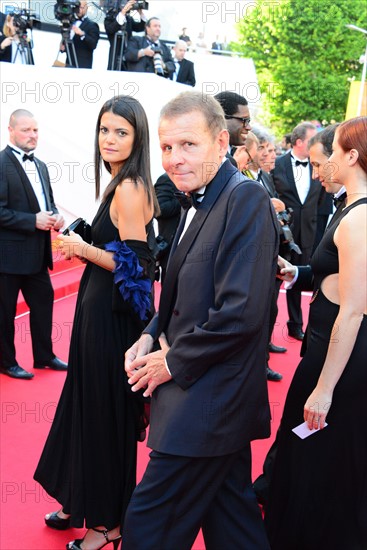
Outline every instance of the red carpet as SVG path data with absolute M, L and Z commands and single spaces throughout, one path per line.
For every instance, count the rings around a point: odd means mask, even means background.
M 36 371 L 33 381 L 19 381 L 0 374 L 1 421 L 0 444 L 1 507 L 0 514 L 0 550 L 64 550 L 66 542 L 82 535 L 84 531 L 74 529 L 64 532 L 59 532 L 46 527 L 43 520 L 45 513 L 59 509 L 58 505 L 33 480 L 33 474 L 50 427 L 65 377 L 64 373 L 47 370 Z M 285 296 L 282 292 L 279 299 L 279 315 L 274 337 L 274 343 L 288 348 L 287 354 L 271 354 L 271 367 L 282 372 L 284 379 L 279 383 L 269 382 L 269 396 L 273 415 L 271 440 L 257 441 L 253 443 L 253 478 L 261 472 L 264 458 L 278 427 L 286 392 L 295 368 L 298 363 L 300 343 L 287 337 Z M 56 270 L 58 274 L 52 276 L 53 282 L 58 281 L 54 309 L 53 337 L 54 351 L 62 360 L 67 360 L 76 296 L 77 277 L 79 280 L 83 266 L 66 264 L 71 271 L 65 272 L 65 262 L 60 262 Z M 28 318 L 25 306 L 20 299 L 18 311 L 22 314 L 16 319 L 16 336 L 17 358 L 20 365 L 31 372 L 33 363 Z M 139 445 L 138 466 L 138 476 L 139 480 L 144 471 L 148 458 L 148 450 L 143 442 Z M 204 545 L 201 533 L 192 549 L 196 550 L 204 550 Z M 305 296 L 303 302 L 305 317 L 307 317 L 309 297 Z M 102 441 L 96 441 L 96 445 L 102 445 Z M 69 295 L 71 289 L 75 294 Z

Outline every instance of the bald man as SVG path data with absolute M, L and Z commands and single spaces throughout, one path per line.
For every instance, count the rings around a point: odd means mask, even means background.
M 27 380 L 33 378 L 33 373 L 27 372 L 17 363 L 14 341 L 14 321 L 18 296 L 21 290 L 30 311 L 30 327 L 34 363 L 32 367 L 42 369 L 46 367 L 56 370 L 65 370 L 68 366 L 53 354 L 51 337 L 53 301 L 54 294 L 47 268 L 52 269 L 51 230 L 59 231 L 65 222 L 55 206 L 47 165 L 33 155 L 38 141 L 38 125 L 32 114 L 26 110 L 20 109 L 12 113 L 9 123 L 9 144 L 0 154 L 0 372 L 14 378 Z
M 184 58 L 187 51 L 187 43 L 183 40 L 178 40 L 173 48 L 173 53 L 174 61 L 176 66 L 176 70 L 173 76 L 173 80 L 183 84 L 188 85 L 194 87 L 196 83 L 194 68 L 194 63 Z

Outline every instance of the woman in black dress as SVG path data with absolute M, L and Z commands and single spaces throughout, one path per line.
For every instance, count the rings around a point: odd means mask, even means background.
M 367 370 L 366 366 L 367 346 L 367 117 L 359 117 L 345 122 L 337 128 L 329 163 L 333 180 L 344 184 L 347 192 L 347 203 L 341 216 L 331 223 L 313 256 L 314 294 L 311 302 L 308 334 L 307 351 L 296 371 L 288 393 L 278 438 L 278 446 L 270 488 L 269 502 L 266 509 L 265 521 L 272 550 L 367 550 L 367 430 Z M 302 440 L 291 430 L 306 421 L 306 433 L 313 434 Z M 280 272 L 286 275 L 287 265 Z
M 74 232 L 69 236 L 59 235 L 61 250 L 67 260 L 76 256 L 86 260 L 87 264 L 80 285 L 70 345 L 68 373 L 52 426 L 34 477 L 48 493 L 62 504 L 62 509 L 46 516 L 45 521 L 48 526 L 59 529 L 86 526 L 88 530 L 84 539 L 71 542 L 66 547 L 75 550 L 96 550 L 112 541 L 116 549 L 121 541 L 120 530 L 126 508 L 135 485 L 137 442 L 140 436 L 144 407 L 142 398 L 131 393 L 124 370 L 124 353 L 138 337 L 152 313 L 152 283 L 154 279 L 154 265 L 151 242 L 155 239 L 151 220 L 158 210 L 150 175 L 149 132 L 145 112 L 138 101 L 128 96 L 117 96 L 106 102 L 100 112 L 97 123 L 95 144 L 96 196 L 99 197 L 101 158 L 112 178 L 104 193 L 100 207 L 92 224 L 92 245 L 85 242 Z

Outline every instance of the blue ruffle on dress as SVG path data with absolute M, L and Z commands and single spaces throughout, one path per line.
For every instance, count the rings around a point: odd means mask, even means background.
M 150 279 L 143 276 L 143 269 L 139 262 L 137 254 L 127 246 L 125 242 L 115 240 L 105 245 L 105 250 L 113 252 L 113 257 L 117 267 L 113 270 L 114 278 L 114 282 L 117 286 L 124 301 L 129 303 L 141 320 L 147 320 L 151 307 L 151 289 L 152 283 Z

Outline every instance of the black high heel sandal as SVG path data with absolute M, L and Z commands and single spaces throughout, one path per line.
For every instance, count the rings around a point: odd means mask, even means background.
M 58 530 L 65 530 L 69 528 L 70 526 L 70 517 L 66 518 L 61 518 L 58 516 L 58 512 L 48 513 L 47 515 L 44 519 L 47 526 Z
M 113 546 L 114 550 L 118 550 L 118 548 L 120 544 L 122 539 L 121 535 L 120 535 L 114 539 L 110 540 L 108 537 L 109 530 L 101 530 L 94 528 L 91 529 L 94 531 L 103 534 L 106 540 L 106 541 L 103 545 L 98 548 L 98 550 L 100 550 L 110 543 L 113 543 Z M 80 545 L 84 541 L 84 537 L 83 539 L 77 539 L 74 541 L 70 542 L 66 544 L 66 550 L 83 550 Z

